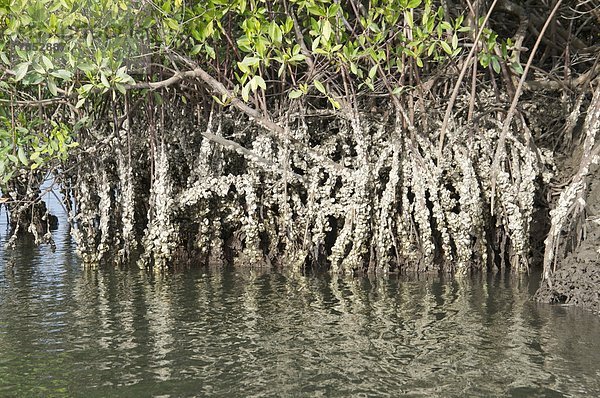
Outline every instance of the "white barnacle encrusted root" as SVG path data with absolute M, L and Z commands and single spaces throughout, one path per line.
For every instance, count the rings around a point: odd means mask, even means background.
M 177 244 L 177 231 L 172 219 L 172 215 L 175 209 L 175 202 L 169 172 L 169 161 L 164 143 L 157 150 L 155 165 L 153 184 L 150 191 L 150 197 L 149 202 L 151 211 L 149 224 L 145 231 L 142 244 L 145 250 L 139 262 L 140 266 L 147 266 L 146 261 L 151 260 L 154 266 L 159 269 L 165 266 L 172 257 L 173 252 Z

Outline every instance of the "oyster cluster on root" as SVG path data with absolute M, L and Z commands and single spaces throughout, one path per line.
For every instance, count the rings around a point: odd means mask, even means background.
M 387 111 L 385 118 L 376 112 L 342 112 L 326 117 L 313 117 L 304 112 L 282 115 L 276 121 L 291 139 L 274 138 L 262 125 L 235 111 L 214 112 L 203 119 L 193 107 L 175 103 L 163 106 L 161 118 L 151 114 L 134 115 L 126 128 L 101 133 L 109 137 L 100 148 L 94 140 L 82 141 L 82 166 L 72 173 L 66 187 L 78 202 L 71 215 L 78 248 L 87 262 L 138 260 L 141 265 L 166 266 L 176 263 L 200 263 L 223 261 L 264 266 L 304 267 L 328 265 L 334 273 L 376 272 L 383 273 L 404 270 L 429 271 L 436 270 L 465 272 L 472 269 L 511 266 L 518 271 L 529 267 L 529 231 L 538 176 L 544 171 L 536 148 L 528 143 L 521 132 L 509 130 L 499 169 L 492 182 L 492 163 L 501 125 L 491 113 L 478 119 L 476 124 L 463 119 L 459 102 L 456 115 L 447 132 L 442 158 L 436 154 L 441 116 L 435 112 L 418 115 L 420 122 L 408 128 L 404 115 Z

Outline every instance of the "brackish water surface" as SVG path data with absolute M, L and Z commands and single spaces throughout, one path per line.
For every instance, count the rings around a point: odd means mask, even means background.
M 536 287 L 535 278 L 496 275 L 457 279 L 446 277 L 423 276 L 412 278 L 340 278 L 323 275 L 304 276 L 252 270 L 199 269 L 159 276 L 137 269 L 85 269 L 79 264 L 63 221 L 56 235 L 57 251 L 22 243 L 13 252 L 0 247 L 0 396 L 58 396 L 115 397 L 119 396 L 294 397 L 502 396 L 525 397 L 600 396 L 600 317 L 576 308 L 535 304 L 530 298 Z M 0 223 L 0 240 L 7 238 L 5 216 Z

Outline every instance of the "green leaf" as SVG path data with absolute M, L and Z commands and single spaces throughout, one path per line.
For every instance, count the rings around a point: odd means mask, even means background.
M 252 73 L 249 67 L 241 62 L 237 62 L 238 68 L 246 75 L 250 74 Z
M 326 90 L 322 83 L 319 80 L 315 79 L 313 83 L 314 83 L 315 88 L 319 91 L 324 94 L 326 94 Z
M 213 100 L 219 104 L 219 105 L 224 106 L 225 106 L 225 103 L 218 97 L 214 95 L 212 95 Z
M 329 102 L 330 102 L 335 109 L 340 109 L 341 107 L 340 103 L 336 100 L 330 97 L 328 97 Z
M 300 90 L 293 90 L 289 92 L 288 97 L 291 99 L 295 99 L 301 97 L 303 94 L 304 93 Z
M 370 70 L 368 74 L 369 78 L 373 80 L 377 72 L 378 66 L 376 63 Z
M 17 82 L 23 79 L 27 73 L 31 62 L 24 62 L 17 65 L 14 70 L 15 74 L 15 81 Z
M 340 9 L 340 5 L 336 3 L 334 3 L 328 8 L 327 13 L 327 17 L 330 18 L 336 16 Z
M 6 53 L 0 51 L 0 58 L 6 65 L 10 65 L 10 62 L 7 56 L 6 57 Z
M 255 67 L 258 66 L 261 60 L 261 58 L 255 57 L 245 57 L 240 64 L 247 66 L 251 66 Z
M 431 56 L 435 50 L 436 46 L 435 47 L 435 42 L 433 43 L 429 46 L 427 53 L 427 56 Z
M 202 37 L 207 38 L 211 37 L 213 35 L 214 31 L 214 25 L 213 21 L 209 21 L 202 29 L 202 34 L 201 32 Z M 180 28 L 178 27 L 174 29 L 172 30 L 177 30 Z M 169 24 L 170 27 L 173 27 L 171 26 L 173 25 Z
M 480 59 L 480 63 L 482 67 L 486 68 L 489 66 L 490 62 L 490 55 L 486 53 L 485 53 L 481 55 Z
M 86 94 L 92 91 L 94 87 L 94 85 L 92 84 L 84 84 L 79 90 L 80 94 Z
M 318 36 L 313 40 L 311 48 L 313 52 L 319 47 L 320 39 L 321 41 L 321 36 Z
M 36 160 L 37 162 L 38 158 L 39 160 L 41 155 L 39 151 L 34 152 L 30 157 L 30 160 L 35 162 Z
M 63 80 L 71 80 L 73 73 L 67 70 L 63 69 L 60 69 L 49 73 L 53 76 L 59 78 Z
M 19 159 L 15 156 L 11 154 L 6 154 L 7 158 L 13 163 L 17 165 L 19 164 Z
M 518 62 L 513 62 L 512 64 L 511 62 L 511 67 L 514 72 L 519 75 L 522 75 L 524 71 L 522 65 Z
M 321 9 L 317 6 L 313 5 L 309 5 L 307 8 L 310 14 L 322 17 L 324 17 L 326 16 L 322 9 Z
M 269 26 L 269 31 L 268 31 L 271 41 L 275 44 L 279 44 L 282 42 L 283 34 L 281 29 L 278 24 L 274 21 L 273 20 Z
M 97 69 L 97 67 L 89 63 L 83 63 L 77 66 L 78 68 L 79 69 L 84 72 L 91 72 Z
M 331 23 L 327 20 L 324 20 L 322 26 L 322 36 L 325 41 L 328 42 L 331 36 L 332 32 L 332 27 Z
M 94 58 L 96 62 L 97 65 L 101 65 L 103 58 L 102 53 L 99 49 L 97 50 L 96 50 L 94 54 Z
M 405 20 L 408 26 L 408 27 L 412 29 L 413 27 L 414 22 L 413 21 L 413 13 L 409 11 L 405 11 L 404 14 Z
M 23 79 L 23 83 L 30 85 L 37 85 L 44 81 L 44 76 L 38 73 L 30 73 Z
M 266 90 L 266 84 L 264 80 L 261 75 L 257 75 L 252 79 L 256 79 L 258 87 L 263 88 L 261 89 Z
M 501 70 L 501 67 L 497 57 L 495 56 L 494 55 L 491 59 L 491 61 L 492 67 L 495 72 L 499 74 Z
M 175 19 L 171 18 L 166 18 L 164 21 L 169 28 L 174 31 L 178 31 L 179 29 L 179 25 L 177 21 Z
M 29 165 L 29 161 L 27 157 L 23 148 L 24 147 L 19 147 L 17 151 L 17 154 L 18 158 L 20 161 L 24 166 L 28 166 Z
M 36 62 L 35 62 L 31 64 L 33 70 L 42 75 L 46 73 L 44 67 Z
M 440 41 L 440 44 L 443 50 L 449 55 L 453 54 L 452 53 L 452 49 L 448 43 L 444 41 Z
M 204 46 L 206 53 L 211 59 L 215 59 L 216 58 L 216 54 L 214 48 L 211 46 L 205 43 Z
M 13 171 L 10 172 L 4 175 L 2 179 L 2 183 L 5 184 L 11 179 L 13 175 Z
M 48 78 L 47 82 L 47 86 L 49 90 L 53 96 L 57 96 L 58 93 L 56 84 L 53 78 Z
M 251 82 L 248 82 L 242 89 L 242 93 L 241 91 L 242 97 L 242 98 L 246 103 L 249 99 L 249 94 L 251 86 Z
M 198 30 L 194 28 L 191 28 L 191 34 L 194 39 L 199 42 L 203 42 L 204 40 L 204 39 Z
M 195 45 L 194 45 L 190 52 L 190 55 L 196 55 L 201 52 L 202 46 L 201 44 L 197 44 Z
M 126 90 L 123 84 L 117 83 L 116 82 L 115 86 L 118 91 L 122 94 L 124 95 L 126 94 Z
M 111 87 L 110 86 L 110 84 L 107 78 L 104 73 L 101 73 L 100 75 L 100 79 L 103 86 L 107 88 Z
M 124 66 L 120 68 L 119 68 L 115 74 L 117 81 L 124 83 L 133 84 L 135 83 L 134 79 L 129 75 L 127 73 L 127 68 L 128 67 Z
M 42 61 L 45 67 L 49 70 L 54 68 L 54 66 L 53 64 L 47 56 L 43 55 L 42 56 Z
M 304 61 L 306 58 L 307 57 L 303 54 L 294 54 L 288 61 L 289 63 L 293 65 L 298 62 L 300 61 Z

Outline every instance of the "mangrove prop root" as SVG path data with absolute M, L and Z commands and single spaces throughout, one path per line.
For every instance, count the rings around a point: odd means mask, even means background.
M 498 173 L 494 222 L 490 217 L 491 173 L 495 144 L 503 127 L 492 118 L 479 118 L 480 134 L 472 134 L 472 126 L 456 117 L 448 130 L 442 158 L 436 158 L 438 138 L 434 127 L 442 125 L 438 114 L 422 115 L 435 130 L 425 131 L 420 124 L 405 130 L 403 113 L 383 120 L 370 113 L 355 112 L 328 119 L 282 118 L 276 126 L 285 126 L 286 136 L 268 134 L 262 122 L 253 121 L 240 111 L 212 112 L 205 121 L 193 107 L 175 103 L 161 109 L 163 116 L 140 113 L 121 132 L 106 131 L 107 144 L 94 153 L 94 160 L 72 172 L 73 191 L 79 205 L 72 215 L 73 233 L 85 262 L 128 261 L 137 249 L 139 266 L 169 267 L 178 262 L 195 263 L 230 260 L 239 265 L 290 267 L 299 270 L 307 266 L 328 265 L 334 273 L 378 272 L 384 273 L 402 270 L 464 272 L 474 269 L 511 265 L 516 270 L 527 270 L 529 259 L 529 232 L 537 177 L 542 169 L 535 152 L 520 134 L 508 130 L 507 162 L 512 173 Z M 468 98 L 454 105 L 462 112 L 469 108 Z

